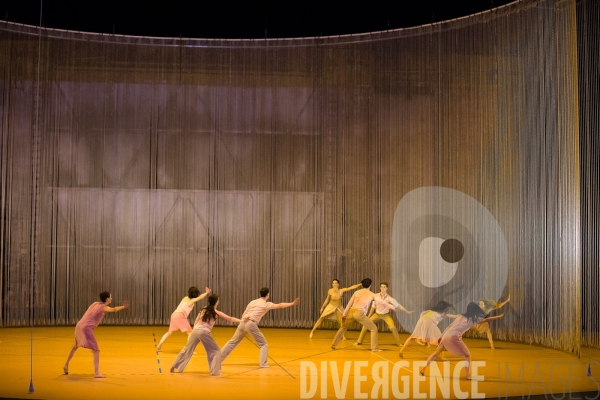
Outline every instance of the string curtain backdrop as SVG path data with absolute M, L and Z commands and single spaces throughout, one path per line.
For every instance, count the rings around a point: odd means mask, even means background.
M 116 304 L 129 299 L 130 309 L 105 319 L 104 324 L 129 325 L 165 324 L 190 285 L 208 286 L 221 297 L 221 310 L 238 317 L 263 286 L 269 286 L 274 303 L 301 299 L 300 306 L 265 315 L 260 324 L 269 327 L 311 328 L 334 278 L 345 288 L 371 276 L 375 290 L 392 276 L 392 226 L 397 204 L 411 190 L 431 186 L 452 188 L 477 200 L 497 219 L 508 247 L 508 279 L 503 296 L 512 296 L 504 319 L 494 322 L 494 337 L 579 352 L 582 344 L 582 303 L 591 327 L 599 327 L 597 285 L 586 285 L 582 270 L 581 178 L 579 128 L 578 46 L 599 36 L 577 36 L 582 12 L 593 16 L 598 4 L 560 0 L 524 0 L 469 17 L 412 28 L 338 37 L 250 40 L 148 38 L 64 31 L 0 22 L 1 242 L 1 326 L 73 325 L 103 289 L 111 292 Z M 584 344 L 599 345 L 597 332 L 585 335 Z M 401 282 L 388 288 L 393 297 L 406 290 Z M 597 274 L 598 265 L 585 262 L 587 272 Z M 596 230 L 597 218 L 583 227 Z M 598 118 L 588 132 L 597 132 Z

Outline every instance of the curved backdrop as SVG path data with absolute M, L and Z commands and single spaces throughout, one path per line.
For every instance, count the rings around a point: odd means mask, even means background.
M 579 352 L 581 332 L 580 166 L 579 161 L 576 12 L 575 1 L 540 0 L 519 2 L 466 18 L 414 28 L 339 37 L 256 40 L 208 40 L 143 38 L 51 30 L 0 22 L 1 245 L 1 322 L 2 326 L 74 324 L 101 290 L 110 290 L 117 305 L 128 298 L 130 310 L 105 319 L 107 324 L 165 324 L 190 285 L 209 286 L 221 296 L 221 308 L 230 315 L 240 315 L 262 286 L 269 286 L 275 303 L 301 297 L 300 306 L 270 313 L 262 319 L 264 326 L 311 328 L 334 277 L 347 287 L 366 277 L 390 283 L 390 293 L 399 300 L 411 292 L 422 309 L 442 296 L 460 298 L 457 306 L 482 296 L 500 300 L 510 295 L 506 318 L 494 323 L 494 335 L 500 339 L 539 344 Z M 403 198 L 416 189 L 438 187 L 471 199 L 454 214 L 447 198 L 431 196 L 425 201 L 403 203 L 405 218 L 393 219 Z M 447 260 L 458 272 L 441 277 L 440 245 L 457 233 L 460 225 L 466 258 Z M 480 218 L 495 220 L 493 241 Z M 403 225 L 414 215 L 425 216 L 416 227 Z M 393 243 L 393 232 L 401 227 L 406 241 Z M 413 255 L 401 260 L 393 257 L 396 248 Z M 430 285 L 452 284 L 452 290 L 434 291 Z M 397 268 L 406 269 L 412 278 L 403 280 Z M 493 273 L 501 259 L 506 273 Z

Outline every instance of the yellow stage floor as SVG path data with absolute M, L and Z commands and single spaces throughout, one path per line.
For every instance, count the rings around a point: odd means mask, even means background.
M 451 357 L 449 362 L 437 362 L 437 368 L 429 368 L 424 378 L 413 373 L 434 349 L 414 344 L 406 350 L 404 360 L 398 357 L 398 349 L 389 333 L 380 334 L 380 347 L 383 351 L 375 354 L 369 351 L 368 340 L 361 346 L 353 346 L 359 332 L 347 332 L 348 341 L 341 342 L 336 351 L 330 348 L 335 330 L 317 330 L 313 339 L 308 338 L 308 329 L 261 329 L 269 343 L 270 368 L 258 368 L 258 349 L 248 336 L 223 363 L 222 377 L 210 377 L 204 350 L 200 344 L 193 358 L 183 373 L 169 374 L 169 367 L 186 342 L 186 334 L 174 333 L 163 346 L 163 352 L 156 353 L 154 345 L 168 328 L 159 326 L 127 327 L 99 326 L 95 332 L 101 350 L 100 371 L 107 379 L 94 379 L 91 350 L 79 349 L 71 362 L 69 375 L 62 375 L 62 367 L 73 342 L 73 327 L 33 328 L 33 358 L 31 354 L 30 328 L 0 328 L 0 397 L 38 399 L 158 399 L 231 398 L 235 399 L 370 398 L 401 398 L 473 398 L 479 395 L 490 398 L 545 394 L 550 398 L 566 392 L 598 392 L 600 379 L 600 350 L 584 350 L 581 359 L 563 352 L 535 346 L 496 341 L 496 350 L 490 349 L 487 340 L 465 339 L 475 361 L 484 361 L 485 365 L 478 368 L 479 377 L 471 381 L 464 380 L 464 369 L 458 369 L 461 359 Z M 231 338 L 235 329 L 217 327 L 212 332 L 221 347 Z M 31 358 L 33 362 L 33 394 L 29 393 Z M 586 364 L 591 361 L 592 377 L 586 376 Z M 461 378 L 453 377 L 457 371 Z

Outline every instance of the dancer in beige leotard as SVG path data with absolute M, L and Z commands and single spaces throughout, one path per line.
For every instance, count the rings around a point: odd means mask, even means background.
M 320 310 L 320 316 L 313 328 L 308 338 L 312 338 L 314 332 L 325 318 L 337 319 L 341 327 L 342 324 L 342 314 L 344 310 L 341 304 L 341 300 L 343 293 L 361 287 L 360 283 L 347 288 L 339 288 L 339 279 L 333 279 L 332 284 L 332 288 L 328 290 L 328 295 Z M 345 336 L 343 340 L 346 340 Z

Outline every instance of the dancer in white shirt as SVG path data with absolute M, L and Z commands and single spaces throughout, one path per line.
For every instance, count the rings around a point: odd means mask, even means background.
M 363 288 L 354 293 L 344 311 L 342 318 L 343 324 L 337 332 L 332 343 L 332 350 L 337 345 L 353 321 L 357 321 L 367 328 L 371 333 L 371 351 L 380 351 L 378 347 L 378 331 L 376 326 L 366 315 L 373 301 L 385 308 L 391 310 L 395 309 L 394 305 L 380 300 L 374 293 L 369 290 L 372 282 L 371 278 L 364 278 L 361 283 Z
M 381 319 L 385 321 L 392 333 L 398 346 L 400 346 L 400 340 L 399 335 L 389 309 L 380 303 L 373 303 L 369 315 L 370 320 L 374 322 L 379 319 Z M 397 302 L 397 301 L 387 294 L 388 283 L 383 281 L 380 285 L 380 292 L 376 295 L 382 302 L 386 302 L 403 311 L 411 315 L 414 311 L 409 311 Z M 363 326 L 358 339 L 355 345 L 361 345 L 367 330 L 367 328 Z
M 261 298 L 251 301 L 248 305 L 242 316 L 242 320 L 232 338 L 225 345 L 221 350 L 221 360 L 223 361 L 231 352 L 243 339 L 246 334 L 250 334 L 260 348 L 259 362 L 260 368 L 268 368 L 268 344 L 264 336 L 258 327 L 259 320 L 270 310 L 285 308 L 299 304 L 299 297 L 290 303 L 281 303 L 277 304 L 267 301 L 269 297 L 269 288 L 265 287 L 260 290 Z

